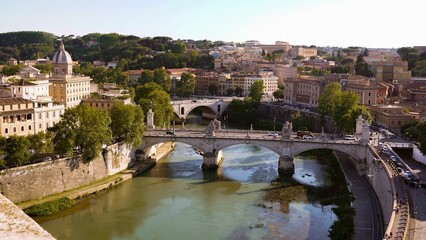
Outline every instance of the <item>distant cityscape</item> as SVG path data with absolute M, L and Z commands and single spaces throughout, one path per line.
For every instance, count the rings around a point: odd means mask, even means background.
M 157 65 L 150 65 L 151 69 L 157 67 L 165 69 L 172 82 L 171 95 L 176 97 L 176 86 L 184 73 L 195 76 L 195 88 L 191 95 L 213 96 L 247 96 L 253 83 L 260 80 L 264 87 L 262 101 L 276 101 L 304 108 L 315 109 L 318 105 L 318 99 L 326 85 L 335 82 L 340 83 L 342 90 L 355 92 L 359 97 L 359 103 L 367 107 L 374 119 L 375 124 L 397 131 L 404 125 L 411 122 L 419 122 L 426 118 L 424 109 L 426 80 L 424 76 L 426 50 L 426 46 L 415 46 L 411 48 L 391 49 L 369 49 L 358 47 L 341 48 L 333 47 L 298 46 L 282 41 L 267 45 L 255 40 L 249 40 L 241 44 L 232 43 L 180 40 L 175 41 L 164 37 L 162 46 L 155 45 L 158 38 L 149 39 L 155 43 L 150 50 L 143 49 L 145 59 L 161 59 L 167 62 L 164 56 L 168 54 L 180 54 L 190 60 L 193 55 L 198 61 L 203 56 L 208 56 L 205 65 L 197 67 L 195 63 L 183 63 L 187 67 L 176 68 Z M 18 60 L 12 56 L 0 67 L 0 102 L 1 108 L 0 135 L 7 137 L 15 134 L 21 136 L 45 131 L 59 121 L 65 109 L 73 107 L 85 102 L 94 107 L 105 109 L 111 108 L 114 102 L 123 101 L 127 104 L 133 103 L 128 96 L 128 88 L 139 85 L 142 74 L 149 69 L 131 69 L 131 59 L 127 59 L 124 67 L 119 52 L 108 60 L 102 57 L 88 63 L 95 68 L 119 69 L 125 80 L 121 83 L 112 79 L 103 79 L 101 83 L 94 74 L 90 77 L 81 72 L 74 72 L 75 67 L 88 62 L 82 61 L 74 61 L 71 54 L 66 50 L 64 43 L 80 41 L 81 48 L 92 48 L 104 44 L 99 36 L 90 38 L 84 42 L 79 38 L 72 37 L 64 38 L 56 46 L 57 51 L 51 56 L 43 56 L 46 58 L 24 59 Z M 119 36 L 122 44 L 132 40 L 132 36 Z M 50 65 L 47 72 L 36 68 Z M 0 53 L 0 59 L 5 59 L 10 55 Z M 92 98 L 92 94 L 100 94 L 102 98 Z M 179 44 L 181 48 L 177 50 L 171 49 Z M 19 66 L 12 74 L 9 70 Z M 73 45 L 73 52 L 80 51 Z M 164 48 L 168 43 L 169 49 Z

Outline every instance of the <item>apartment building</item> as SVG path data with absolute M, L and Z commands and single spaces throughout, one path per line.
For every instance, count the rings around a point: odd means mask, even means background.
M 358 95 L 359 99 L 359 104 L 366 105 L 373 105 L 377 104 L 377 97 L 378 89 L 375 81 L 373 81 L 367 77 L 356 75 L 353 76 L 349 76 L 349 78 L 344 81 L 343 90 L 355 92 Z
M 322 79 L 315 77 L 302 76 L 294 79 L 290 79 L 284 83 L 284 103 L 294 105 L 301 105 L 305 107 L 318 107 L 318 100 L 319 96 L 322 92 L 324 85 Z
M 13 135 L 24 136 L 30 134 L 34 134 L 34 102 L 26 99 L 20 98 L 0 98 L 0 135 L 6 137 Z
M 381 126 L 397 131 L 404 125 L 418 120 L 416 118 L 417 116 L 412 114 L 403 112 L 402 106 L 392 105 L 375 105 L 369 107 L 371 114 L 372 114 L 374 123 Z
M 408 69 L 408 63 L 404 61 L 405 62 L 397 61 L 382 61 L 384 62 L 379 62 L 374 65 L 373 68 L 375 68 L 375 77 L 377 81 L 381 81 L 388 82 L 395 84 L 406 84 L 410 82 L 411 78 L 411 73 Z
M 308 48 L 298 47 L 294 47 L 289 50 L 289 56 L 294 57 L 301 56 L 305 58 L 309 58 L 313 56 L 317 56 L 317 49 L 315 48 Z

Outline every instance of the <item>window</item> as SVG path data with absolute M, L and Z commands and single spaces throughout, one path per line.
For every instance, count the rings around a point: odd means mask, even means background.
M 24 131 L 24 126 L 21 126 L 21 131 Z
M 14 127 L 13 130 L 13 132 L 16 132 L 16 127 Z
M 5 128 L 5 134 L 8 134 L 8 128 Z

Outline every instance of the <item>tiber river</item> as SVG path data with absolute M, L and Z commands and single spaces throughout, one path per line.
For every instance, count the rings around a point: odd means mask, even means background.
M 225 159 L 221 168 L 217 170 L 203 172 L 201 168 L 202 158 L 189 145 L 177 143 L 174 151 L 150 170 L 139 176 L 123 183 L 114 189 L 83 199 L 75 206 L 48 219 L 37 219 L 41 226 L 59 240 L 70 239 L 138 239 L 181 240 L 263 239 L 327 239 L 329 228 L 336 218 L 330 206 L 321 206 L 315 196 L 309 196 L 305 193 L 296 194 L 290 202 L 287 213 L 280 212 L 280 203 L 272 203 L 263 199 L 267 190 L 275 187 L 272 183 L 277 177 L 278 155 L 265 148 L 245 144 L 226 148 L 223 152 Z M 324 186 L 326 181 L 325 165 L 313 158 L 296 157 L 295 162 L 295 173 L 293 178 L 302 184 L 314 186 Z

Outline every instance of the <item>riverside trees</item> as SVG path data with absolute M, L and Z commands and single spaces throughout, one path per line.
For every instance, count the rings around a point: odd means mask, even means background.
M 358 104 L 359 100 L 358 96 L 355 92 L 349 91 L 342 91 L 339 83 L 333 83 L 325 86 L 323 93 L 319 96 L 318 103 L 318 110 L 320 114 L 321 112 L 323 119 L 327 115 L 331 117 L 335 123 L 337 128 L 341 131 L 348 133 L 352 133 L 355 129 L 357 117 L 361 114 L 368 117 L 369 120 L 372 120 L 369 111 L 362 105 Z
M 156 126 L 167 127 L 169 126 L 171 121 L 173 117 L 173 108 L 170 103 L 171 102 L 170 95 L 159 85 L 153 82 L 136 87 L 134 101 L 139 104 L 145 114 L 150 108 L 154 113 L 155 111 L 154 123 Z

